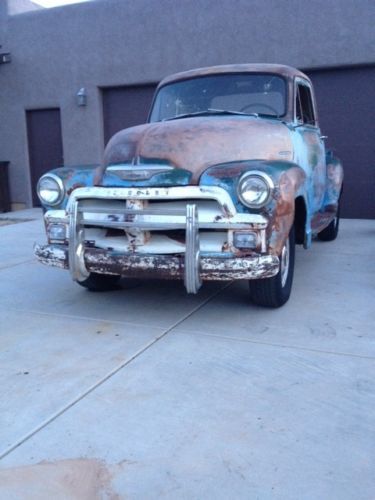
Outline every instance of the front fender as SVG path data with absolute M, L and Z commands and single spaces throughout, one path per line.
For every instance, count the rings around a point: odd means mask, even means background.
M 42 205 L 45 210 L 55 209 L 57 210 L 65 209 L 70 195 L 73 190 L 80 187 L 88 187 L 97 185 L 100 179 L 100 166 L 96 165 L 83 165 L 85 166 L 63 167 L 53 169 L 45 174 L 51 173 L 57 176 L 61 179 L 64 186 L 65 192 L 64 198 L 62 200 L 59 205 L 52 206 L 45 204 Z
M 296 197 L 302 197 L 307 207 L 306 184 L 306 175 L 304 170 L 294 162 L 284 161 L 249 160 L 249 161 L 233 162 L 214 166 L 207 169 L 201 176 L 200 185 L 213 185 L 222 187 L 229 192 L 239 212 L 260 213 L 268 218 L 269 222 L 267 230 L 268 246 L 268 252 L 275 255 L 279 255 L 292 226 L 294 221 L 295 207 L 295 201 Z M 274 180 L 275 188 L 271 201 L 264 207 L 259 210 L 250 209 L 242 204 L 237 193 L 238 182 L 242 174 L 253 170 L 262 170 Z

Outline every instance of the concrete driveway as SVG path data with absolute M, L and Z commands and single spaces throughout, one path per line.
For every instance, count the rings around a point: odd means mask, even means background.
M 0 499 L 9 499 L 225 499 L 374 499 L 375 491 L 375 221 L 343 220 L 338 241 L 331 243 L 316 242 L 308 252 L 298 248 L 293 296 L 287 305 L 278 310 L 265 310 L 247 303 L 247 283 L 206 284 L 197 296 L 187 296 L 181 283 L 159 282 L 123 283 L 123 289 L 102 294 L 91 293 L 73 283 L 67 272 L 42 266 L 33 260 L 32 243 L 45 240 L 39 210 L 30 210 L 15 216 L 32 221 L 0 226 L 0 478 Z

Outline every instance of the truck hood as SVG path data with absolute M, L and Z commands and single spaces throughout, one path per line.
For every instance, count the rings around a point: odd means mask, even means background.
M 235 161 L 241 161 L 257 159 L 268 160 L 291 160 L 293 155 L 291 138 L 288 127 L 282 121 L 253 117 L 234 116 L 224 117 L 211 116 L 179 119 L 142 125 L 123 130 L 114 135 L 107 145 L 104 156 L 103 175 L 107 165 L 123 163 L 161 163 L 190 171 L 192 175 L 192 182 L 197 184 L 202 173 L 210 166 Z

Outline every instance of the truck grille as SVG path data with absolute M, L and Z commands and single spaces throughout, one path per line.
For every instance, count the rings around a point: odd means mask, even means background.
M 128 252 L 151 253 L 156 254 L 185 253 L 186 213 L 186 207 L 187 203 L 196 205 L 198 214 L 200 246 L 202 252 L 222 252 L 226 245 L 229 225 L 222 220 L 226 217 L 216 200 L 201 200 L 197 199 L 160 201 L 156 200 L 108 200 L 86 199 L 79 202 L 80 225 L 84 228 L 85 245 Z M 223 221 L 225 225 L 219 224 L 219 221 Z

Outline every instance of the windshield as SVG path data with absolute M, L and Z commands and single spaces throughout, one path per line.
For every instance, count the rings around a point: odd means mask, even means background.
M 213 114 L 227 112 L 264 115 L 275 117 L 282 117 L 286 111 L 286 85 L 283 78 L 272 74 L 239 73 L 241 74 L 223 74 L 198 77 L 182 81 L 178 81 L 161 87 L 156 96 L 150 116 L 150 122 L 159 121 L 192 115 Z

